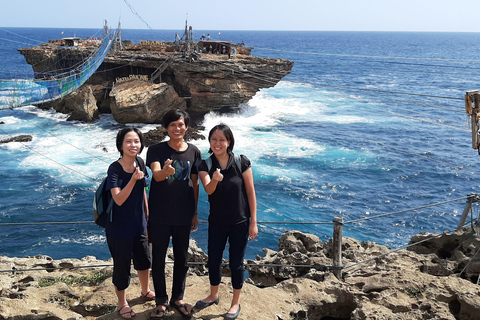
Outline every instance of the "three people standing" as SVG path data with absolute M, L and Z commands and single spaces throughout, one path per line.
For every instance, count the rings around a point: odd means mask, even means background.
M 233 154 L 235 140 L 231 130 L 226 124 L 219 124 L 211 129 L 208 136 L 210 157 L 203 161 L 198 147 L 184 141 L 190 118 L 186 112 L 172 109 L 163 116 L 163 125 L 170 139 L 150 147 L 147 153 L 146 163 L 152 171 L 151 189 L 147 205 L 144 177 L 147 173 L 140 170 L 138 154 L 143 150 L 143 136 L 136 128 L 125 128 L 117 135 L 117 147 L 123 157 L 109 167 L 107 187 L 111 190 L 115 203 L 114 216 L 122 216 L 109 223 L 106 228 L 108 245 L 114 260 L 114 270 L 113 281 L 118 298 L 118 310 L 124 318 L 133 318 L 135 314 L 126 301 L 125 292 L 130 280 L 130 264 L 133 256 L 134 266 L 138 272 L 142 290 L 141 296 L 146 300 L 155 300 L 156 306 L 149 319 L 164 319 L 170 307 L 176 309 L 184 319 L 190 319 L 194 311 L 193 306 L 183 301 L 188 268 L 187 261 L 190 233 L 198 228 L 198 218 L 199 176 L 207 194 L 210 205 L 208 236 L 208 263 L 210 286 L 210 294 L 195 304 L 195 312 L 219 302 L 219 287 L 222 275 L 221 267 L 224 250 L 229 242 L 229 265 L 231 272 L 233 295 L 230 307 L 226 315 L 226 319 L 236 319 L 241 311 L 240 296 L 244 280 L 243 262 L 248 240 L 254 240 L 258 233 L 256 199 L 251 162 L 246 156 Z M 171 238 L 173 247 L 174 261 L 172 290 L 170 298 L 167 292 L 165 273 L 165 259 Z M 151 265 L 155 294 L 148 288 L 150 264 Z M 153 260 L 151 259 L 148 243 L 149 238 L 152 245 Z M 149 235 L 146 230 L 147 220 Z

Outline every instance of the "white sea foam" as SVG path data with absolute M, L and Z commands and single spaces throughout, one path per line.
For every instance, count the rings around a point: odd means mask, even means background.
M 9 125 L 14 124 L 18 122 L 18 119 L 16 117 L 12 116 L 3 116 L 5 117 L 0 117 L 0 122 L 3 122 L 5 125 Z
M 31 132 L 33 141 L 25 143 L 10 143 L 2 145 L 3 148 L 13 151 L 20 152 L 19 157 L 18 169 L 24 171 L 34 169 L 46 170 L 52 178 L 59 179 L 62 183 L 81 183 L 92 184 L 95 180 L 105 175 L 109 164 L 117 159 L 119 155 L 115 143 L 115 138 L 119 127 L 110 115 L 102 115 L 99 121 L 92 123 L 68 122 L 65 115 L 51 111 L 40 110 L 34 107 L 23 107 L 23 112 L 36 114 L 37 118 L 26 120 L 14 117 L 8 117 L 9 124 L 3 128 L 7 131 L 22 128 Z M 146 125 L 134 124 L 144 132 L 154 128 L 154 125 Z M 143 156 L 147 155 L 144 150 Z

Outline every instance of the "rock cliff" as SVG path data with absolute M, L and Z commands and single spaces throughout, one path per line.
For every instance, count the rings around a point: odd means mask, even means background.
M 205 53 L 187 57 L 179 52 L 172 52 L 159 44 L 155 46 L 146 46 L 130 45 L 126 42 L 124 49 L 110 52 L 95 74 L 91 77 L 83 87 L 88 87 L 92 90 L 81 94 L 75 93 L 60 100 L 42 105 L 43 109 L 53 107 L 58 111 L 71 114 L 71 120 L 92 121 L 98 118 L 98 113 L 112 113 L 117 122 L 124 123 L 135 122 L 158 123 L 160 114 L 165 110 L 180 106 L 188 111 L 194 120 L 203 118 L 204 113 L 238 107 L 242 103 L 246 103 L 262 88 L 272 87 L 291 71 L 294 63 L 287 60 L 262 58 L 241 54 L 234 55 Z M 50 41 L 37 47 L 18 49 L 33 69 L 37 78 L 54 76 L 60 70 L 67 70 L 80 63 L 96 49 L 88 40 L 75 47 L 68 47 L 58 41 Z M 152 86 L 148 87 L 147 83 L 167 86 L 161 89 L 163 97 L 159 98 L 160 94 L 147 96 Z M 139 109 L 148 109 L 155 115 L 152 119 L 147 113 L 139 118 Z M 143 98 L 135 99 L 129 105 L 129 99 L 134 96 Z M 132 80 L 136 80 L 135 84 L 121 85 Z M 85 102 L 79 101 L 84 96 Z M 146 84 L 140 85 L 140 80 Z M 121 106 L 117 105 L 121 101 Z
M 286 320 L 307 319 L 322 320 L 365 319 L 378 320 L 419 319 L 472 320 L 480 319 L 480 288 L 477 284 L 480 261 L 476 254 L 480 248 L 480 239 L 467 229 L 453 234 L 422 234 L 412 238 L 412 246 L 407 250 L 391 250 L 386 247 L 370 242 L 363 242 L 350 238 L 343 238 L 342 257 L 345 267 L 342 280 L 318 266 L 331 265 L 331 242 L 321 242 L 317 236 L 294 231 L 287 232 L 279 238 L 279 251 L 265 250 L 264 256 L 248 262 L 249 276 L 242 291 L 242 309 L 239 319 L 259 319 Z M 114 311 L 116 300 L 111 281 L 112 261 L 100 261 L 93 257 L 56 260 L 41 255 L 33 257 L 15 258 L 0 257 L 0 319 L 120 319 Z M 189 259 L 191 266 L 187 280 L 185 300 L 192 303 L 205 297 L 209 291 L 208 277 L 204 266 L 207 257 L 192 240 L 189 251 Z M 230 305 L 231 288 L 227 268 L 220 289 L 220 303 L 195 314 L 196 319 L 213 320 L 223 318 Z M 137 314 L 136 319 L 148 319 L 154 303 L 141 301 L 138 278 L 134 278 L 126 293 L 130 304 Z M 172 275 L 172 254 L 169 250 L 166 274 L 170 285 Z M 170 319 L 182 319 L 172 311 L 168 314 Z M 306 268 L 292 267 L 292 265 L 315 266 Z

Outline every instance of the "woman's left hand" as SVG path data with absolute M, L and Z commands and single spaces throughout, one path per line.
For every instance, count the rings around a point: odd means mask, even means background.
M 144 178 L 144 172 L 142 171 L 137 167 L 135 170 L 135 171 L 132 176 L 132 179 L 136 180 L 140 180 Z
M 254 240 L 258 234 L 258 228 L 256 223 L 251 223 L 249 229 L 249 238 L 250 240 Z
M 199 223 L 198 218 L 198 212 L 194 217 L 192 221 L 191 231 L 196 231 L 198 228 Z

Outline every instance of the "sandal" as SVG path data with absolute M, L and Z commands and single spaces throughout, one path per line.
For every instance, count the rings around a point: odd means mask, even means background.
M 127 319 L 133 318 L 137 315 L 136 314 L 129 306 L 130 305 L 126 305 L 120 308 L 121 309 L 116 309 L 116 310 L 120 315 L 122 318 Z M 124 312 L 121 311 L 125 309 L 126 308 L 130 309 L 129 310 Z M 129 315 L 129 317 L 126 316 Z
M 155 320 L 162 319 L 166 319 L 166 314 L 167 314 L 169 309 L 167 305 L 158 305 L 150 315 L 149 320 Z M 158 308 L 162 306 L 166 307 L 166 309 Z
M 155 300 L 156 296 L 155 298 L 155 293 L 150 290 L 147 290 L 149 291 L 145 294 L 141 293 L 141 297 L 140 298 L 145 301 L 151 301 Z M 149 294 L 151 294 L 154 296 L 149 296 Z
M 192 319 L 193 313 L 193 307 L 189 304 L 187 303 L 177 304 L 173 301 L 171 301 L 170 304 L 171 308 L 172 307 L 179 312 L 183 319 Z M 189 312 L 188 309 L 189 305 L 191 308 Z M 182 311 L 188 312 L 187 314 Z

